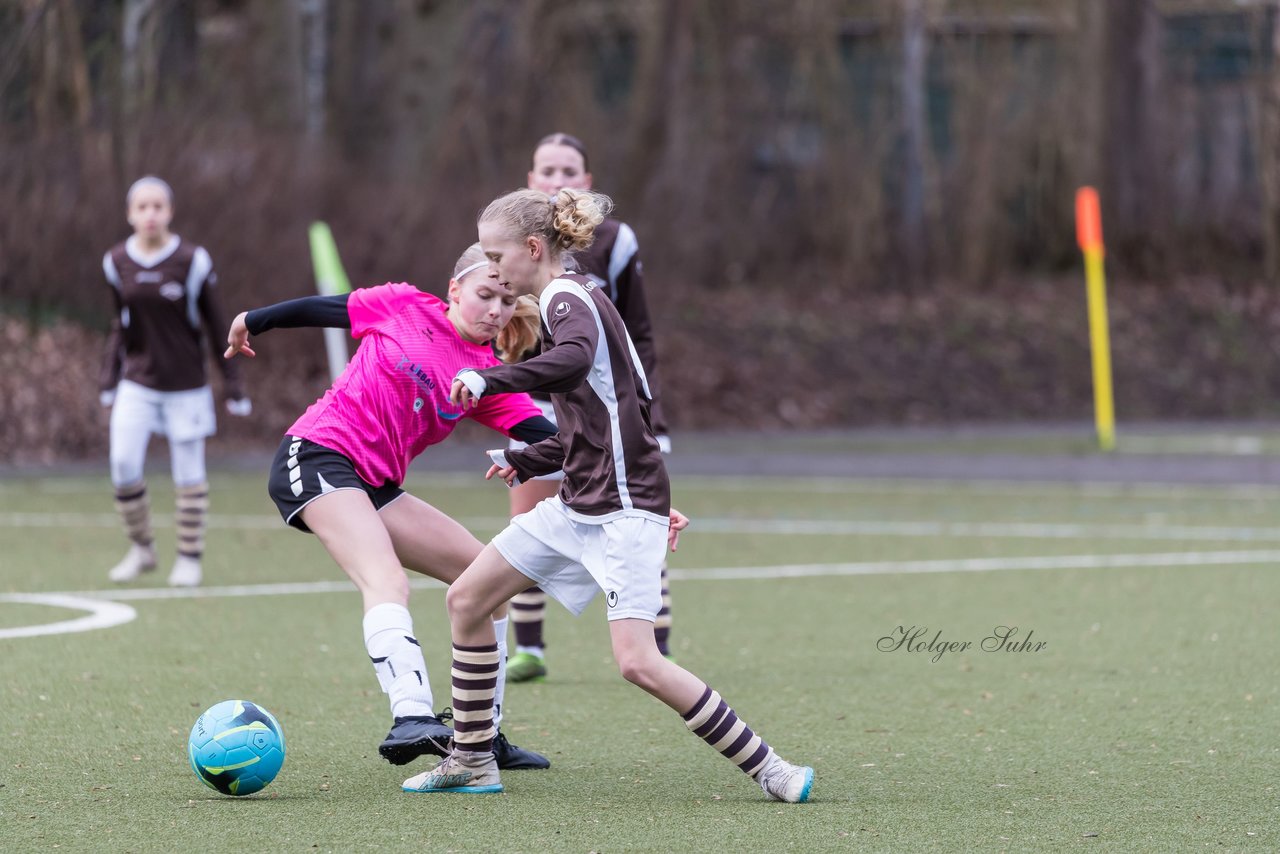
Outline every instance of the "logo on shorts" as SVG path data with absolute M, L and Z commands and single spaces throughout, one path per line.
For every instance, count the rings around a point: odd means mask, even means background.
M 562 317 L 567 315 L 570 310 L 570 304 L 566 301 L 562 301 L 555 306 L 554 313 L 555 317 Z
M 618 592 L 611 590 L 607 592 L 606 599 L 608 607 L 613 608 L 617 606 L 619 599 Z

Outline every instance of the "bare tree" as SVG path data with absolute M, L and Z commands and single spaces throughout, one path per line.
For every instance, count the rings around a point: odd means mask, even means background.
M 926 251 L 925 218 L 925 203 L 926 99 L 925 95 L 929 32 L 926 0 L 901 0 L 902 30 L 901 113 L 902 150 L 899 247 L 909 280 L 917 282 L 921 275 Z
M 1162 18 L 1153 0 L 1122 0 L 1107 4 L 1108 18 L 1105 65 L 1108 84 L 1106 89 L 1103 205 L 1110 212 L 1111 232 L 1122 243 L 1133 246 L 1129 257 L 1141 266 L 1150 267 L 1159 259 L 1161 226 L 1167 224 L 1166 183 L 1168 160 L 1161 120 L 1163 79 Z
M 297 0 L 297 12 L 302 28 L 302 105 L 304 136 L 312 150 L 321 139 L 326 127 L 327 84 L 328 0 Z

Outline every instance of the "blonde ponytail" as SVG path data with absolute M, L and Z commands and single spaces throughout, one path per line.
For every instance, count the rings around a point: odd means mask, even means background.
M 501 360 L 507 363 L 518 363 L 525 353 L 532 349 L 539 341 L 541 332 L 541 318 L 538 300 L 531 296 L 522 296 L 517 299 L 515 311 L 509 321 L 499 332 L 495 341 L 495 347 Z
M 494 222 L 500 224 L 512 236 L 519 240 L 532 235 L 541 238 L 556 257 L 566 252 L 577 252 L 590 246 L 594 238 L 594 231 L 612 209 L 613 203 L 607 196 L 589 191 L 563 188 L 551 199 L 535 190 L 518 190 L 500 197 L 489 204 L 479 218 L 479 222 Z

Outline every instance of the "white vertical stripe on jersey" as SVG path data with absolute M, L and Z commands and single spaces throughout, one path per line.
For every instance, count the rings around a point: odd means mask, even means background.
M 632 229 L 626 223 L 620 223 L 616 239 L 610 253 L 608 268 L 608 276 L 613 302 L 617 302 L 618 295 L 617 282 L 618 277 L 627 266 L 638 251 L 638 241 Z
M 122 280 L 109 250 L 103 257 L 103 270 L 108 283 L 120 293 L 123 301 Z M 128 328 L 130 324 L 130 316 L 128 306 L 122 306 L 120 314 L 120 320 L 122 328 Z
M 638 241 L 632 229 L 625 223 L 620 223 L 618 233 L 610 253 L 608 272 L 611 298 L 613 302 L 617 302 L 618 295 L 617 278 L 638 252 Z M 632 342 L 628 330 L 627 341 L 633 363 L 640 378 L 646 400 L 653 400 L 644 369 Z
M 194 329 L 200 329 L 200 320 L 198 308 L 198 300 L 206 279 L 212 269 L 211 257 L 203 247 L 196 247 L 186 283 L 188 321 Z
M 619 420 L 618 401 L 609 356 L 608 344 L 601 318 L 591 298 L 582 286 L 570 280 L 556 279 L 545 289 L 540 300 L 540 309 L 545 325 L 550 329 L 547 307 L 551 305 L 556 294 L 571 293 L 583 301 L 591 312 L 598 332 L 598 339 L 591 370 L 588 376 L 588 384 L 605 406 L 610 416 L 612 452 L 615 471 L 615 481 L 623 510 L 635 509 L 630 497 Z M 628 335 L 627 340 L 634 362 L 639 365 Z
M 103 266 L 104 274 L 107 280 L 112 286 L 118 290 L 122 289 L 121 279 L 113 258 L 111 252 L 107 252 L 104 256 L 103 261 Z

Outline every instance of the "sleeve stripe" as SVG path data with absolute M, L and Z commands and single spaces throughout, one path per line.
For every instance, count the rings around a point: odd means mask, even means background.
M 608 270 L 609 283 L 615 302 L 617 298 L 617 279 L 638 252 L 638 241 L 632 229 L 626 223 L 620 223 L 618 233 L 610 254 Z
M 197 247 L 194 253 L 186 284 L 188 319 L 193 328 L 200 328 L 200 321 L 198 306 L 199 298 L 206 280 L 212 269 L 211 257 L 203 247 Z
M 118 290 L 122 287 L 120 276 L 110 251 L 103 256 L 103 266 L 104 274 L 109 284 Z

